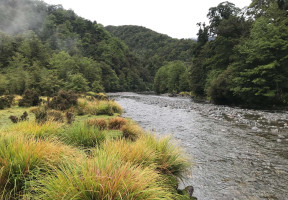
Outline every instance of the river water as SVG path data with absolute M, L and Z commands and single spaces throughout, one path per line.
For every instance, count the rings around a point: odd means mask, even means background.
M 131 118 L 140 124 L 144 129 L 155 132 L 159 135 L 172 135 L 182 147 L 186 153 L 193 161 L 192 176 L 189 176 L 182 186 L 190 185 L 194 186 L 194 196 L 201 200 L 256 200 L 260 199 L 277 200 L 288 200 L 288 116 L 287 112 L 264 112 L 225 107 L 208 104 L 194 103 L 189 98 L 185 98 L 150 95 L 144 95 L 132 93 L 118 93 L 116 94 L 110 94 L 125 110 L 123 116 Z

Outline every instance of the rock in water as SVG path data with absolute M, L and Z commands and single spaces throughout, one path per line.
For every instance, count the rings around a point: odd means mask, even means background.
M 194 191 L 194 187 L 192 186 L 187 186 L 185 189 L 187 192 L 190 198 L 192 198 L 193 193 Z

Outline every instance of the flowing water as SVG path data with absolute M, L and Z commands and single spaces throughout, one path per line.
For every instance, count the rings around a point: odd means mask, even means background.
M 253 111 L 208 104 L 194 103 L 190 99 L 185 98 L 150 95 L 144 95 L 132 93 L 118 93 L 116 94 L 110 94 L 125 110 L 124 116 L 131 118 L 137 122 L 145 129 L 149 131 L 153 130 L 159 135 L 172 135 L 184 149 L 188 155 L 193 161 L 192 176 L 189 176 L 182 186 L 193 185 L 195 189 L 194 196 L 201 200 L 250 200 L 267 199 L 272 200 L 276 199 L 280 200 L 284 200 L 288 199 L 288 125 L 287 127 L 288 116 L 287 112 L 275 113 Z

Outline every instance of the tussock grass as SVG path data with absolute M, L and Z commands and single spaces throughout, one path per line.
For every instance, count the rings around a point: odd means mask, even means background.
M 134 141 L 142 135 L 144 134 L 144 132 L 142 128 L 137 124 L 133 121 L 129 120 L 129 122 L 127 123 L 120 129 L 123 133 L 124 138 L 129 139 L 133 141 Z
M 65 160 L 73 160 L 75 161 L 83 155 L 76 150 L 70 147 L 66 146 L 59 142 L 50 140 L 41 140 L 37 139 L 18 136 L 17 137 L 13 136 L 0 136 L 0 199 L 8 199 L 13 197 L 17 199 L 16 197 L 25 189 L 26 182 L 31 179 L 34 179 L 36 174 L 44 173 L 59 167 L 61 163 Z
M 141 200 L 158 200 L 162 199 L 169 200 L 173 200 L 173 195 L 170 191 L 169 187 L 162 182 L 161 176 L 152 169 L 135 166 L 128 162 L 124 163 L 115 157 L 108 155 L 100 150 L 95 158 L 86 162 L 79 166 L 71 165 L 63 166 L 60 170 L 56 170 L 54 175 L 49 176 L 35 183 L 33 189 L 34 193 L 32 196 L 36 199 L 54 200 L 63 199 L 74 199 L 89 200 L 93 199 L 98 200 L 126 199 Z
M 105 140 L 106 138 L 104 132 L 92 126 L 90 126 L 86 123 L 80 122 L 79 123 L 75 123 L 63 130 L 58 134 L 62 141 L 70 145 L 72 145 L 82 147 L 95 147 Z
M 107 141 L 101 145 L 102 149 L 110 155 L 110 154 L 118 157 L 122 160 L 126 162 L 130 162 L 136 165 L 147 166 L 153 167 L 163 175 L 170 175 L 182 179 L 186 176 L 192 163 L 184 156 L 183 151 L 179 147 L 172 143 L 170 138 L 166 137 L 158 139 L 155 135 L 149 134 L 143 134 L 134 142 L 128 141 L 123 139 L 116 141 Z
M 114 141 L 109 140 L 105 141 L 101 146 L 102 150 L 106 152 L 108 155 L 112 155 L 118 157 L 123 161 L 132 163 L 135 165 L 140 165 L 140 166 L 156 168 L 157 167 L 155 161 L 157 158 L 156 152 L 151 148 L 147 148 L 146 146 L 141 143 L 136 143 L 123 139 Z
M 108 124 L 109 129 L 113 129 L 118 130 L 116 129 L 120 130 L 127 122 L 127 120 L 121 117 L 117 117 L 113 118 L 110 118 L 108 121 L 109 126 Z
M 135 142 L 137 143 L 141 143 L 148 148 L 149 148 L 153 149 L 156 153 L 157 154 L 157 158 L 155 161 L 157 165 L 157 170 L 161 172 L 163 174 L 171 175 L 181 179 L 185 179 L 185 176 L 189 171 L 191 165 L 191 161 L 186 157 L 182 149 L 174 143 L 171 141 L 171 137 L 156 138 L 156 136 L 152 134 L 145 134 L 140 136 L 140 138 Z
M 94 115 L 110 115 L 110 116 L 116 113 L 122 114 L 123 112 L 123 110 L 121 106 L 117 103 L 113 101 L 100 100 L 92 101 L 88 101 L 87 99 L 83 98 L 79 98 L 78 101 L 77 105 L 78 113 Z
M 57 136 L 57 134 L 60 130 L 60 129 L 63 125 L 64 124 L 52 121 L 47 121 L 44 123 L 42 123 L 40 124 L 34 121 L 24 121 L 13 125 L 8 128 L 7 128 L 6 132 L 16 134 L 20 134 L 24 135 L 33 136 L 37 138 L 49 138 Z
M 97 119 L 94 118 L 89 120 L 88 121 L 87 123 L 91 126 L 93 126 L 101 130 L 104 130 L 108 128 L 108 122 L 104 119 Z

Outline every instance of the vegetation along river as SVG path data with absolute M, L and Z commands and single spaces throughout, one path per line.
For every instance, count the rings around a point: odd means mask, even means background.
M 237 199 L 241 200 L 276 199 L 283 200 L 288 199 L 288 112 L 272 112 L 258 111 L 199 103 L 194 103 L 188 98 L 136 94 L 134 93 L 117 93 L 115 94 L 110 94 L 125 110 L 124 116 L 131 118 L 137 122 L 146 130 L 152 130 L 161 135 L 171 134 L 184 149 L 193 161 L 192 176 L 187 178 L 183 185 L 193 185 L 195 189 L 194 194 L 199 200 L 228 200 Z

